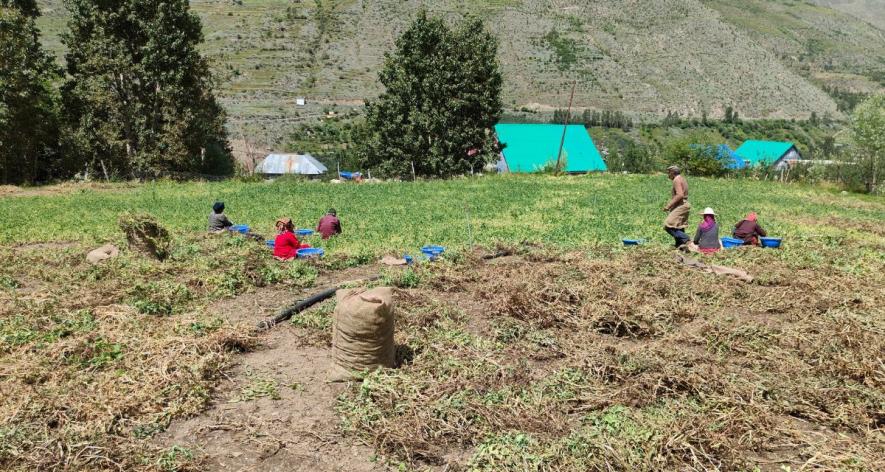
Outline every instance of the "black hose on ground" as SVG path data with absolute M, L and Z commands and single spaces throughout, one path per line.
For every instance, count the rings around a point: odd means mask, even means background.
M 336 286 L 326 289 L 296 303 L 284 309 L 273 318 L 260 321 L 256 327 L 258 331 L 268 330 L 278 324 L 290 319 L 295 315 L 313 306 L 334 296 L 338 290 L 348 285 L 359 283 L 364 283 L 376 280 L 381 276 L 375 276 L 370 278 L 356 281 L 346 282 Z
M 357 281 L 347 282 L 331 288 L 326 289 L 296 303 L 284 309 L 278 314 L 272 318 L 260 321 L 256 327 L 258 331 L 262 331 L 267 330 L 282 322 L 289 320 L 295 315 L 317 304 L 334 296 L 337 291 L 345 286 L 357 283 L 363 283 L 378 280 L 381 276 L 375 276 L 370 278 Z M 501 250 L 494 254 L 483 256 L 484 261 L 512 255 L 514 251 L 506 250 Z

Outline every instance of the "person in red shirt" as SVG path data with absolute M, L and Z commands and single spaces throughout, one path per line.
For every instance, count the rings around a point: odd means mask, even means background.
M 735 227 L 733 234 L 734 237 L 743 241 L 745 245 L 759 245 L 759 238 L 767 236 L 766 231 L 757 223 L 757 214 L 754 212 L 750 212 L 744 220 L 740 221 Z
M 273 258 L 284 261 L 288 261 L 293 259 L 297 256 L 297 252 L 301 245 L 294 232 L 294 226 L 290 218 L 281 218 L 276 221 L 276 227 L 278 234 L 275 239 Z
M 320 220 L 317 227 L 317 231 L 321 233 L 323 240 L 328 239 L 333 236 L 342 233 L 341 223 L 337 216 L 336 210 L 332 207 Z

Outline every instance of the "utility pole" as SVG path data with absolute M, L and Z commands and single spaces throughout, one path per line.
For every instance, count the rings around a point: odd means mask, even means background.
M 576 86 L 577 81 L 575 79 L 571 92 L 567 112 L 565 118 L 565 122 L 558 154 L 557 153 L 556 172 L 560 171 L 560 165 L 562 153 L 566 136 L 567 128 L 569 123 L 571 112 Z

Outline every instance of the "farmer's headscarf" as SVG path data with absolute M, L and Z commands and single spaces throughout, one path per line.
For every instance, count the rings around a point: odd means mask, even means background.
M 283 230 L 287 230 L 291 231 L 294 228 L 292 220 L 289 218 L 279 218 L 276 222 L 276 226 L 278 230 L 282 228 Z
M 216 214 L 220 214 L 224 211 L 225 207 L 224 203 L 221 201 L 216 201 L 213 205 L 213 210 Z
M 700 224 L 700 228 L 702 231 L 706 231 L 712 228 L 715 224 L 715 216 L 710 214 L 703 215 L 703 220 Z
M 745 219 L 748 221 L 755 222 L 757 221 L 757 214 L 754 212 L 750 212 Z

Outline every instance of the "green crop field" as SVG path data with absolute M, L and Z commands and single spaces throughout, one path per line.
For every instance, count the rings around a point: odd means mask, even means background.
M 751 209 L 770 233 L 785 238 L 782 249 L 741 248 L 706 257 L 703 261 L 738 268 L 755 277 L 752 283 L 718 276 L 679 265 L 661 223 L 670 183 L 664 176 L 606 175 L 576 176 L 496 176 L 437 181 L 336 184 L 284 179 L 272 182 L 66 184 L 40 188 L 0 187 L 0 470 L 135 470 L 139 471 L 236 470 L 468 470 L 472 471 L 729 470 L 882 470 L 885 326 L 885 199 L 772 181 L 689 179 L 693 208 L 714 207 L 725 231 Z M 253 327 L 295 301 L 339 284 L 395 286 L 397 367 L 368 374 L 363 382 L 329 385 L 323 372 L 332 365 L 333 299 L 263 332 Z M 345 234 L 328 242 L 310 240 L 328 251 L 322 260 L 279 263 L 262 243 L 237 236 L 207 236 L 206 219 L 215 199 L 225 200 L 230 218 L 270 237 L 274 219 L 289 215 L 299 227 L 311 227 L 329 206 L 341 215 Z M 126 212 L 150 213 L 171 232 L 172 246 L 164 262 L 130 249 L 118 223 Z M 413 253 L 430 242 L 449 247 L 440 261 L 402 269 L 377 263 L 384 254 Z M 121 246 L 120 256 L 92 266 L 84 253 L 107 241 Z M 643 247 L 624 248 L 622 237 L 648 239 Z
M 270 234 L 276 217 L 290 216 L 298 227 L 312 227 L 328 207 L 336 207 L 347 231 L 342 238 L 330 243 L 330 250 L 347 253 L 413 250 L 422 244 L 435 243 L 459 247 L 474 243 L 487 245 L 500 241 L 516 243 L 524 240 L 570 247 L 599 244 L 618 244 L 622 237 L 635 237 L 663 243 L 668 237 L 660 229 L 669 184 L 665 177 L 593 175 L 570 177 L 489 177 L 444 181 L 339 185 L 289 180 L 261 183 L 224 182 L 216 183 L 116 185 L 94 188 L 64 188 L 50 195 L 14 195 L 0 200 L 0 220 L 7 222 L 0 236 L 0 244 L 77 240 L 88 243 L 120 240 L 117 218 L 124 211 L 150 212 L 175 233 L 192 235 L 203 230 L 214 200 L 224 200 L 232 221 L 250 225 L 256 232 Z M 814 225 L 815 220 L 834 218 L 850 221 L 885 221 L 885 207 L 878 198 L 844 194 L 812 187 L 740 180 L 692 179 L 691 200 L 699 212 L 706 205 L 715 208 L 727 224 L 734 224 L 749 211 L 757 211 L 776 235 L 800 239 L 831 233 L 836 227 Z

